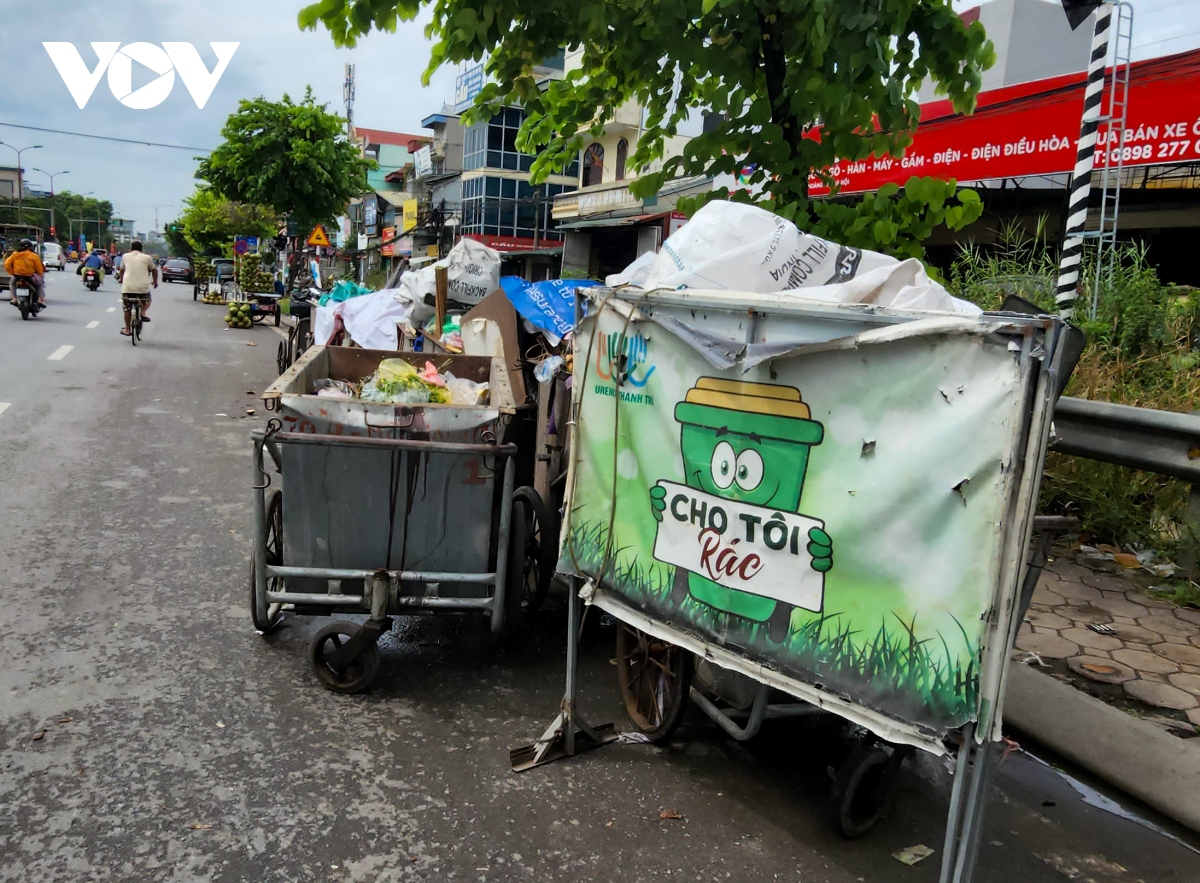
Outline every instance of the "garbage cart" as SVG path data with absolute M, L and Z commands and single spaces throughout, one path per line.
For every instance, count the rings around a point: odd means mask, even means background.
M 384 359 L 400 359 L 420 368 L 427 360 L 422 354 L 315 345 L 262 395 L 273 418 L 253 439 L 255 534 L 249 584 L 252 621 L 261 634 L 273 628 L 286 610 L 301 615 L 369 614 L 365 623 L 337 618 L 318 632 L 309 649 L 309 665 L 322 684 L 337 692 L 358 692 L 369 686 L 379 667 L 378 640 L 396 614 L 474 614 L 486 617 L 496 635 L 510 635 L 518 628 L 523 583 L 541 555 L 529 488 L 516 487 L 516 445 L 509 436 L 515 407 L 503 359 L 457 355 L 436 357 L 436 370 L 488 386 L 487 403 L 472 405 L 387 403 L 315 394 L 332 380 L 352 384 L 376 371 Z

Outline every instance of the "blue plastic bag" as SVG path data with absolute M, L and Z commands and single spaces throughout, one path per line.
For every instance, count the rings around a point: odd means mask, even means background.
M 575 289 L 593 287 L 602 284 L 591 280 L 561 279 L 530 283 L 516 276 L 505 276 L 500 279 L 500 285 L 519 314 L 548 335 L 554 344 L 572 331 L 575 320 Z

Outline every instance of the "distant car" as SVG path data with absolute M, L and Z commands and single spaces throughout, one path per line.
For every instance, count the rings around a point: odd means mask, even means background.
M 56 268 L 61 272 L 65 269 L 66 259 L 65 253 L 59 244 L 50 242 L 44 242 L 41 247 L 41 256 L 43 263 L 47 269 Z
M 214 258 L 212 262 L 214 269 L 215 276 L 219 282 L 230 281 L 234 279 L 235 273 L 235 264 L 233 259 L 225 258 Z
M 161 272 L 163 282 L 182 282 L 190 284 L 194 283 L 194 271 L 190 262 L 183 259 L 170 259 L 163 266 Z

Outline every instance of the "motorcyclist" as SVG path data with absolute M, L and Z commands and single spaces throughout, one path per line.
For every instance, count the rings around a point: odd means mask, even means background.
M 4 260 L 4 268 L 11 277 L 10 283 L 11 303 L 17 305 L 16 289 L 18 276 L 28 278 L 38 298 L 39 305 L 45 307 L 44 264 L 34 249 L 32 242 L 26 238 L 19 242 L 17 249 Z
M 99 275 L 99 280 L 102 284 L 104 277 L 104 262 L 99 251 L 95 250 L 81 261 L 76 274 L 82 276 L 87 268 L 93 269 L 97 271 Z

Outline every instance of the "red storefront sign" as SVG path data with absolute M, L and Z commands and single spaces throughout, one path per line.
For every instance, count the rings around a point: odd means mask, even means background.
M 843 194 L 876 190 L 886 182 L 904 183 L 911 176 L 954 178 L 960 182 L 1064 173 L 1073 170 L 1083 101 L 1085 73 L 1081 72 L 980 93 L 976 112 L 970 116 L 954 115 L 947 100 L 922 105 L 922 122 L 902 159 L 887 158 L 838 163 L 830 168 Z M 1096 168 L 1116 162 L 1119 150 L 1123 166 L 1141 166 L 1200 161 L 1200 50 L 1135 63 L 1131 71 L 1126 127 L 1122 144 L 1098 144 L 1095 157 Z M 813 196 L 828 195 L 829 189 L 814 176 L 809 183 Z
M 557 240 L 536 239 L 525 237 L 510 237 L 479 234 L 465 234 L 463 238 L 471 238 L 497 251 L 504 253 L 561 249 L 562 243 Z

